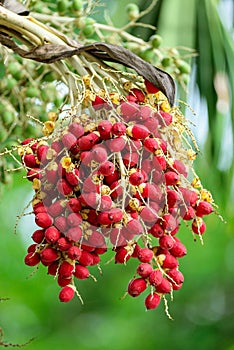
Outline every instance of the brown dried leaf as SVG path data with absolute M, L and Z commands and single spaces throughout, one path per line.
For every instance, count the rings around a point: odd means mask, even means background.
M 135 70 L 138 74 L 142 76 L 149 81 L 165 94 L 171 106 L 174 104 L 175 96 L 175 84 L 173 78 L 166 72 L 156 67 L 145 61 L 130 51 L 120 46 L 110 44 L 102 43 L 95 43 L 93 44 L 84 46 L 79 50 L 87 51 L 97 58 L 108 61 L 111 61 L 122 64 Z
M 173 106 L 175 98 L 175 84 L 173 78 L 166 72 L 150 64 L 128 50 L 120 46 L 98 42 L 84 46 L 82 46 L 77 41 L 77 47 L 71 47 L 64 45 L 47 44 L 36 47 L 29 51 L 24 50 L 19 47 L 8 37 L 4 35 L 0 35 L 0 42 L 7 46 L 23 57 L 28 59 L 32 59 L 41 62 L 50 63 L 87 52 L 93 57 L 103 61 L 108 61 L 122 64 L 135 70 L 139 74 L 149 81 L 165 94 L 171 106 Z

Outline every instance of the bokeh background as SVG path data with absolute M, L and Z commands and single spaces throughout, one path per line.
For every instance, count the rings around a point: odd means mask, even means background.
M 174 320 L 169 320 L 165 314 L 163 302 L 157 310 L 146 312 L 144 306 L 144 296 L 135 299 L 127 297 L 121 301 L 129 280 L 135 271 L 135 263 L 130 261 L 126 266 L 115 265 L 113 261 L 103 267 L 103 275 L 94 267 L 92 272 L 98 279 L 97 283 L 90 279 L 80 283 L 78 288 L 86 304 L 82 306 L 76 298 L 68 304 L 59 303 L 58 296 L 59 289 L 51 276 L 46 275 L 46 270 L 42 267 L 35 273 L 22 262 L 35 225 L 30 217 L 22 217 L 14 234 L 16 219 L 32 196 L 30 185 L 22 178 L 22 174 L 15 174 L 13 185 L 6 187 L 0 201 L 0 231 L 1 235 L 0 268 L 0 297 L 10 299 L 0 302 L 0 325 L 4 332 L 4 340 L 14 343 L 24 343 L 32 337 L 36 337 L 26 348 L 30 350 L 68 349 L 91 350 L 121 350 L 129 349 L 162 350 L 170 348 L 176 350 L 234 350 L 234 197 L 233 174 L 233 103 L 232 99 L 233 75 L 227 62 L 233 53 L 233 1 L 199 0 L 162 0 L 145 20 L 149 23 L 156 25 L 163 38 L 163 46 L 188 46 L 198 51 L 198 56 L 191 60 L 192 70 L 187 97 L 182 93 L 196 112 L 196 117 L 188 111 L 188 117 L 197 125 L 194 132 L 201 148 L 201 153 L 196 162 L 196 169 L 206 187 L 211 191 L 225 222 L 213 213 L 207 220 L 207 231 L 204 236 L 204 246 L 198 239 L 195 243 L 190 232 L 184 226 L 179 234 L 180 239 L 187 246 L 188 254 L 181 261 L 181 270 L 186 278 L 182 289 L 174 293 L 174 301 L 169 303 L 169 310 Z M 121 26 L 125 21 L 124 8 L 128 1 L 111 0 L 104 2 L 117 26 Z M 133 29 L 133 34 L 145 37 L 150 36 L 152 32 L 141 29 Z M 143 8 L 151 1 L 133 1 Z M 102 8 L 96 15 L 100 19 L 103 14 Z M 216 87 L 226 83 L 221 90 Z M 212 18 L 217 20 L 214 24 L 210 22 Z

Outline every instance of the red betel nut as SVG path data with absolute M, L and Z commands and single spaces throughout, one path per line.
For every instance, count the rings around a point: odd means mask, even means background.
M 174 256 L 179 258 L 185 256 L 187 254 L 187 250 L 185 246 L 180 242 L 178 238 L 175 237 L 174 244 L 172 248 L 170 249 L 170 253 Z
M 134 152 L 128 152 L 130 153 L 125 153 L 122 158 L 123 158 L 123 162 L 126 167 L 133 167 L 138 163 L 139 157 L 138 153 Z
M 156 286 L 156 292 L 161 293 L 170 293 L 172 289 L 172 286 L 170 282 L 165 278 L 163 278 L 160 284 Z
M 145 279 L 142 278 L 139 278 L 131 280 L 128 286 L 128 294 L 132 296 L 132 297 L 136 297 L 140 295 L 146 288 L 147 286 Z
M 38 253 L 34 252 L 29 252 L 25 257 L 24 261 L 26 265 L 30 266 L 34 266 L 38 264 L 40 261 L 40 255 Z
M 110 175 L 114 172 L 115 168 L 115 166 L 112 162 L 108 161 L 107 161 L 103 163 L 102 163 L 98 170 L 100 171 L 98 172 L 105 176 L 109 176 Z
M 164 254 L 158 256 L 158 258 L 162 258 L 162 267 L 164 268 L 168 268 L 170 269 L 175 268 L 179 265 L 178 261 L 175 256 L 172 255 L 168 253 L 164 255 Z
M 40 179 L 42 177 L 41 170 L 36 168 L 32 168 L 34 169 L 30 169 L 27 173 L 27 179 L 32 182 L 35 178 Z
M 70 133 L 72 133 L 77 139 L 81 137 L 84 133 L 84 129 L 82 125 L 76 122 L 74 122 L 69 125 L 69 129 Z
M 81 214 L 77 213 L 72 213 L 68 215 L 67 220 L 67 224 L 71 227 L 75 227 L 79 226 L 82 222 L 82 218 Z
M 170 236 L 169 235 L 165 235 L 159 238 L 159 244 L 162 249 L 169 250 L 173 247 L 175 243 L 174 239 Z
M 163 236 L 165 232 L 164 231 L 164 230 L 161 225 L 157 222 L 151 227 L 150 231 L 149 229 L 149 233 L 151 233 L 154 237 L 159 238 Z
M 78 143 L 78 147 L 79 145 L 80 150 L 85 151 L 89 150 L 98 142 L 99 138 L 99 136 L 93 132 L 79 138 Z
M 107 141 L 109 142 L 107 143 L 108 147 L 111 152 L 120 152 L 124 149 L 126 142 L 126 140 L 122 137 L 116 137 Z
M 160 303 L 161 299 L 159 295 L 156 293 L 152 293 L 148 295 L 145 300 L 145 305 L 147 310 L 151 310 L 156 308 Z
M 66 207 L 69 211 L 77 213 L 81 210 L 82 207 L 80 201 L 76 198 L 70 198 L 66 204 Z
M 42 162 L 46 160 L 46 156 L 49 149 L 48 145 L 42 145 L 38 147 L 36 152 L 38 161 Z
M 137 115 L 139 115 L 139 105 L 133 102 L 132 103 L 126 102 L 122 102 L 120 107 L 121 111 L 121 113 L 123 117 L 126 121 L 133 120 L 134 120 Z
M 139 171 L 135 171 L 137 172 L 132 173 L 129 178 L 129 182 L 134 186 L 138 186 L 139 185 L 145 181 L 145 178 L 143 173 Z
M 79 263 L 84 266 L 89 266 L 93 265 L 93 258 L 92 254 L 84 250 L 82 250 L 81 255 L 79 259 Z
M 159 117 L 159 122 L 163 128 L 164 127 L 167 126 L 171 124 L 173 119 L 171 114 L 168 113 L 163 111 L 160 111 L 159 115 L 160 119 Z
M 55 276 L 57 275 L 59 266 L 59 262 L 57 261 L 56 261 L 52 263 L 48 266 L 47 270 L 48 274 Z
M 70 285 L 63 287 L 59 294 L 59 298 L 61 302 L 68 302 L 74 297 L 75 293 L 75 288 L 72 286 L 68 286 Z
M 112 124 L 111 122 L 107 120 L 104 120 L 98 124 L 98 128 L 97 128 L 100 134 L 100 137 L 104 140 L 106 140 L 110 138 L 111 136 Z
M 157 270 L 153 270 L 150 274 L 149 277 L 149 283 L 154 286 L 155 286 L 159 285 L 162 281 L 163 277 L 162 273 L 159 269 L 155 269 Z
M 198 194 L 194 190 L 186 189 L 188 188 L 179 187 L 178 189 L 181 194 L 183 201 L 186 205 L 189 205 L 194 206 L 196 203 L 198 199 Z
M 59 179 L 57 183 L 57 188 L 59 192 L 59 193 L 65 196 L 71 195 L 73 192 L 73 186 L 68 183 L 65 179 Z
M 71 277 L 71 276 L 75 269 L 74 265 L 72 265 L 68 262 L 67 261 L 63 261 L 59 268 L 58 272 L 63 278 L 67 278 Z
M 77 246 L 72 246 L 68 249 L 67 254 L 69 259 L 74 260 L 79 260 L 79 259 L 81 256 L 81 249 Z
M 56 242 L 60 237 L 60 233 L 56 227 L 52 226 L 48 228 L 47 228 L 45 232 L 45 238 L 47 242 L 52 244 Z
M 102 163 L 106 161 L 108 156 L 107 152 L 105 148 L 98 145 L 98 147 L 93 148 L 92 151 L 91 156 L 92 154 L 92 159 L 97 162 L 100 163 Z
M 156 92 L 160 91 L 159 89 L 148 80 L 144 79 L 146 80 L 144 81 L 147 92 L 151 94 L 158 93 Z
M 172 171 L 169 171 L 164 174 L 165 178 L 166 185 L 168 186 L 172 186 L 177 185 L 177 184 L 179 180 L 179 176 L 176 172 Z
M 38 226 L 42 228 L 46 228 L 50 227 L 53 223 L 53 220 L 51 216 L 44 212 L 42 213 L 38 213 L 35 217 L 35 221 Z
M 58 275 L 57 280 L 58 285 L 61 287 L 63 287 L 70 284 L 72 281 L 72 277 L 63 277 L 62 275 Z
M 182 273 L 177 269 L 174 268 L 174 269 L 169 270 L 167 273 L 167 274 L 171 279 L 172 284 L 176 284 L 179 285 L 184 282 L 184 277 Z
M 116 122 L 115 124 L 114 122 L 112 129 L 112 133 L 117 136 L 121 136 L 125 134 L 126 130 L 126 126 L 121 122 Z
M 80 265 L 76 264 L 75 269 L 75 271 L 73 273 L 75 277 L 81 280 L 87 279 L 90 275 L 90 273 L 87 267 Z
M 153 270 L 152 266 L 150 264 L 146 263 L 142 263 L 138 265 L 137 269 L 137 273 L 143 278 L 147 278 Z
M 59 238 L 56 244 L 56 245 L 60 251 L 67 251 L 71 246 L 72 248 L 72 242 L 68 241 L 67 238 L 63 237 Z
M 145 149 L 146 149 L 150 152 L 154 153 L 155 152 L 159 149 L 159 143 L 156 139 L 152 138 L 148 138 L 144 141 L 144 145 Z
M 117 251 L 115 255 L 115 263 L 118 263 L 123 264 L 127 262 L 131 257 L 131 256 L 130 252 L 126 249 L 124 248 L 126 247 L 120 247 Z M 118 244 L 119 246 L 119 242 L 117 242 Z
M 81 240 L 82 235 L 82 231 L 80 227 L 79 226 L 77 227 L 72 227 L 66 231 L 66 238 L 70 241 L 75 242 L 79 242 L 80 238 Z
M 162 223 L 162 228 L 166 231 L 170 232 L 174 230 L 177 226 L 177 222 L 175 218 L 174 219 L 173 215 L 169 214 L 165 214 L 164 216 L 163 214 L 161 225 Z
M 48 247 L 49 248 L 45 248 L 41 251 L 40 256 L 42 263 L 47 266 L 55 261 L 59 258 L 59 254 L 58 253 L 55 249 Z
M 68 227 L 66 218 L 62 216 L 59 216 L 55 218 L 54 222 L 54 226 L 56 226 L 56 227 L 60 232 L 65 233 Z
M 152 224 L 156 222 L 158 218 L 157 212 L 151 208 L 146 206 L 144 207 L 143 207 L 140 213 L 140 216 L 141 218 L 144 222 Z
M 140 261 L 144 263 L 147 263 L 151 261 L 154 255 L 153 251 L 151 249 L 147 248 L 140 248 L 138 252 L 138 256 L 137 256 Z
M 148 128 L 143 125 L 139 124 L 134 124 L 136 125 L 130 126 L 126 129 L 126 133 L 130 136 L 136 139 L 144 139 L 151 134 Z
M 194 211 L 193 207 L 190 206 L 185 209 L 183 206 L 181 209 L 181 213 L 184 221 L 185 220 L 192 220 L 195 216 L 195 209 Z M 183 216 L 184 211 L 185 213 Z
M 93 231 L 91 235 L 89 237 L 87 241 L 87 244 L 91 246 L 92 247 L 96 247 L 94 248 L 100 247 L 104 247 L 105 245 L 105 240 L 101 233 L 100 233 L 97 231 Z
M 134 218 L 129 221 L 128 222 L 126 226 L 126 230 L 130 232 L 134 235 L 138 235 L 144 231 L 144 230 L 139 220 Z
M 201 201 L 197 206 L 196 210 L 196 214 L 198 217 L 202 217 L 202 216 L 211 214 L 213 212 L 213 208 L 211 204 L 210 203 L 205 201 Z
M 69 184 L 70 185 L 74 187 L 78 185 L 80 181 L 79 178 L 79 170 L 75 168 L 73 171 L 70 171 L 65 173 L 66 179 Z
M 173 167 L 175 169 L 181 174 L 185 177 L 189 176 L 188 175 L 188 172 L 186 167 L 184 163 L 182 161 L 178 160 L 174 160 Z
M 199 217 L 198 218 L 193 220 L 192 227 L 192 229 L 195 234 L 202 234 L 204 233 L 206 229 L 206 225 L 204 221 Z
M 70 132 L 66 133 L 62 136 L 62 142 L 65 147 L 69 150 L 74 146 L 77 141 L 77 138 Z
M 144 102 L 145 98 L 145 94 L 142 91 L 142 90 L 135 88 L 133 88 L 132 90 L 131 88 L 130 95 L 135 97 L 136 98 L 138 102 Z
M 42 229 L 40 230 L 33 231 L 35 232 L 32 234 L 32 237 L 33 241 L 39 244 L 40 243 L 44 240 L 45 234 L 45 230 Z
M 48 208 L 48 212 L 52 217 L 56 217 L 60 215 L 64 210 L 64 208 L 62 202 L 63 201 L 56 200 L 55 202 L 51 204 Z
M 25 165 L 26 167 L 30 168 L 34 168 L 38 167 L 38 164 L 36 162 L 36 158 L 34 154 L 25 154 L 24 156 L 23 154 L 22 161 Z

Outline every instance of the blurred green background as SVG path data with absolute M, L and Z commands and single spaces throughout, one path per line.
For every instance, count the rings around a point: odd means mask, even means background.
M 211 191 L 226 224 L 213 214 L 207 220 L 207 231 L 204 237 L 204 246 L 198 241 L 194 242 L 190 233 L 184 226 L 178 236 L 187 247 L 189 253 L 181 261 L 181 270 L 186 278 L 182 289 L 174 293 L 174 301 L 169 303 L 170 312 L 174 320 L 169 320 L 165 314 L 163 303 L 154 311 L 145 312 L 143 295 L 135 299 L 128 297 L 120 300 L 135 269 L 134 261 L 125 266 L 116 265 L 112 262 L 103 266 L 103 275 L 94 267 L 92 272 L 98 279 L 97 284 L 93 280 L 81 281 L 78 288 L 86 304 L 82 306 L 76 298 L 68 304 L 63 304 L 58 301 L 59 288 L 51 276 L 46 275 L 46 269 L 42 267 L 33 275 L 33 269 L 24 265 L 23 261 L 27 246 L 35 226 L 31 217 L 27 216 L 22 218 L 14 235 L 16 219 L 32 196 L 29 184 L 17 173 L 14 177 L 14 184 L 6 188 L 0 202 L 1 232 L 0 277 L 0 297 L 9 299 L 0 303 L 0 325 L 4 332 L 4 340 L 14 343 L 23 343 L 33 337 L 37 337 L 26 347 L 33 350 L 62 349 L 99 350 L 151 349 L 198 350 L 234 350 L 234 203 L 232 166 L 233 144 L 232 133 L 225 134 L 228 118 L 232 121 L 231 102 L 228 110 L 220 112 L 217 108 L 217 93 L 213 88 L 206 91 L 194 72 L 200 72 L 200 77 L 207 73 L 208 68 L 203 51 L 198 59 L 191 62 L 194 68 L 191 78 L 189 100 L 197 115 L 194 122 L 198 125 L 195 133 L 202 151 L 196 162 L 196 169 L 205 185 Z M 203 39 L 207 41 L 206 51 L 212 50 L 211 35 L 217 44 L 217 31 L 208 31 L 205 23 L 200 22 L 201 28 L 196 20 L 198 15 L 197 8 L 206 8 L 206 17 L 213 16 L 214 5 L 224 6 L 224 13 L 228 16 L 233 8 L 230 1 L 194 0 L 162 0 L 147 21 L 158 26 L 158 33 L 162 33 L 165 46 L 186 45 L 197 48 L 199 29 Z M 122 11 L 127 1 L 112 1 L 106 2 L 116 22 L 123 21 Z M 213 80 L 220 67 L 216 65 L 210 73 L 210 83 L 213 87 Z M 147 2 L 136 1 L 143 9 Z M 221 6 L 217 13 L 223 21 Z M 220 145 L 226 140 L 227 145 L 221 150 Z M 215 112 L 211 121 L 212 105 Z M 227 73 L 227 64 L 221 71 Z M 225 29 L 230 32 L 233 28 L 229 26 Z M 146 30 L 141 35 L 150 35 Z M 233 82 L 230 75 L 230 87 Z M 223 22 L 229 23 L 227 18 Z

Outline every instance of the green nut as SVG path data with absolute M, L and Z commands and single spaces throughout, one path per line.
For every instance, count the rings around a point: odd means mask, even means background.
M 150 44 L 153 48 L 157 48 L 161 45 L 163 40 L 161 36 L 156 34 L 154 35 L 153 35 L 149 38 L 149 42 Z
M 43 5 L 41 3 L 37 3 L 33 5 L 33 11 L 35 12 L 42 13 L 43 11 Z
M 28 124 L 26 127 L 25 131 L 26 135 L 26 137 L 37 137 L 41 136 L 41 127 L 37 125 L 33 124 Z
M 69 2 L 66 0 L 58 0 L 57 3 L 57 9 L 59 13 L 63 13 L 67 10 L 69 6 Z
M 82 10 L 83 6 L 83 1 L 81 0 L 73 0 L 72 3 L 72 5 L 71 6 L 74 11 L 78 11 Z
M 12 133 L 15 137 L 26 138 L 22 135 L 23 133 L 22 126 L 18 125 L 16 125 L 12 132 Z
M 17 84 L 16 78 L 15 80 L 13 77 L 8 77 L 6 80 L 6 89 L 10 90 L 14 88 Z
M 76 25 L 78 29 L 82 29 L 81 30 L 85 27 L 86 23 L 86 18 L 84 17 L 78 17 L 75 22 Z
M 87 26 L 86 24 L 84 28 L 82 28 L 82 33 L 87 37 L 89 37 L 93 35 L 95 31 L 93 24 L 88 24 Z
M 25 93 L 27 97 L 31 98 L 38 97 L 39 95 L 39 90 L 35 87 L 30 87 L 26 89 Z
M 17 73 L 20 68 L 20 65 L 16 62 L 9 62 L 7 66 L 8 72 L 13 75 Z
M 86 25 L 91 25 L 95 23 L 96 22 L 92 17 L 89 17 L 85 18 L 85 21 Z
M 2 122 L 5 123 L 3 124 L 7 126 L 14 122 L 15 118 L 14 113 L 8 110 L 4 110 L 6 111 L 2 112 L 1 116 Z
M 46 82 L 53 82 L 55 79 L 54 72 L 50 72 L 46 73 L 43 77 L 43 81 Z
M 8 71 L 13 77 L 14 78 L 18 81 L 23 77 L 23 73 L 22 68 L 19 63 L 15 62 L 10 62 L 7 67 Z
M 169 67 L 172 63 L 172 59 L 169 57 L 164 57 L 161 61 L 162 66 L 165 67 Z
M 141 49 L 140 45 L 138 43 L 132 42 L 126 42 L 122 44 L 124 45 L 123 46 L 127 49 L 135 53 L 139 54 L 139 53 Z
M 127 14 L 130 20 L 136 20 L 139 16 L 139 8 L 136 4 L 132 3 L 128 3 L 130 4 L 127 4 L 126 9 Z
M 191 68 L 189 64 L 183 60 L 178 59 L 175 63 L 177 68 L 179 69 L 180 73 L 190 74 L 191 72 Z
M 155 54 L 153 50 L 150 48 L 143 51 L 139 53 L 141 54 L 139 54 L 142 59 L 148 62 L 152 62 L 155 58 Z

